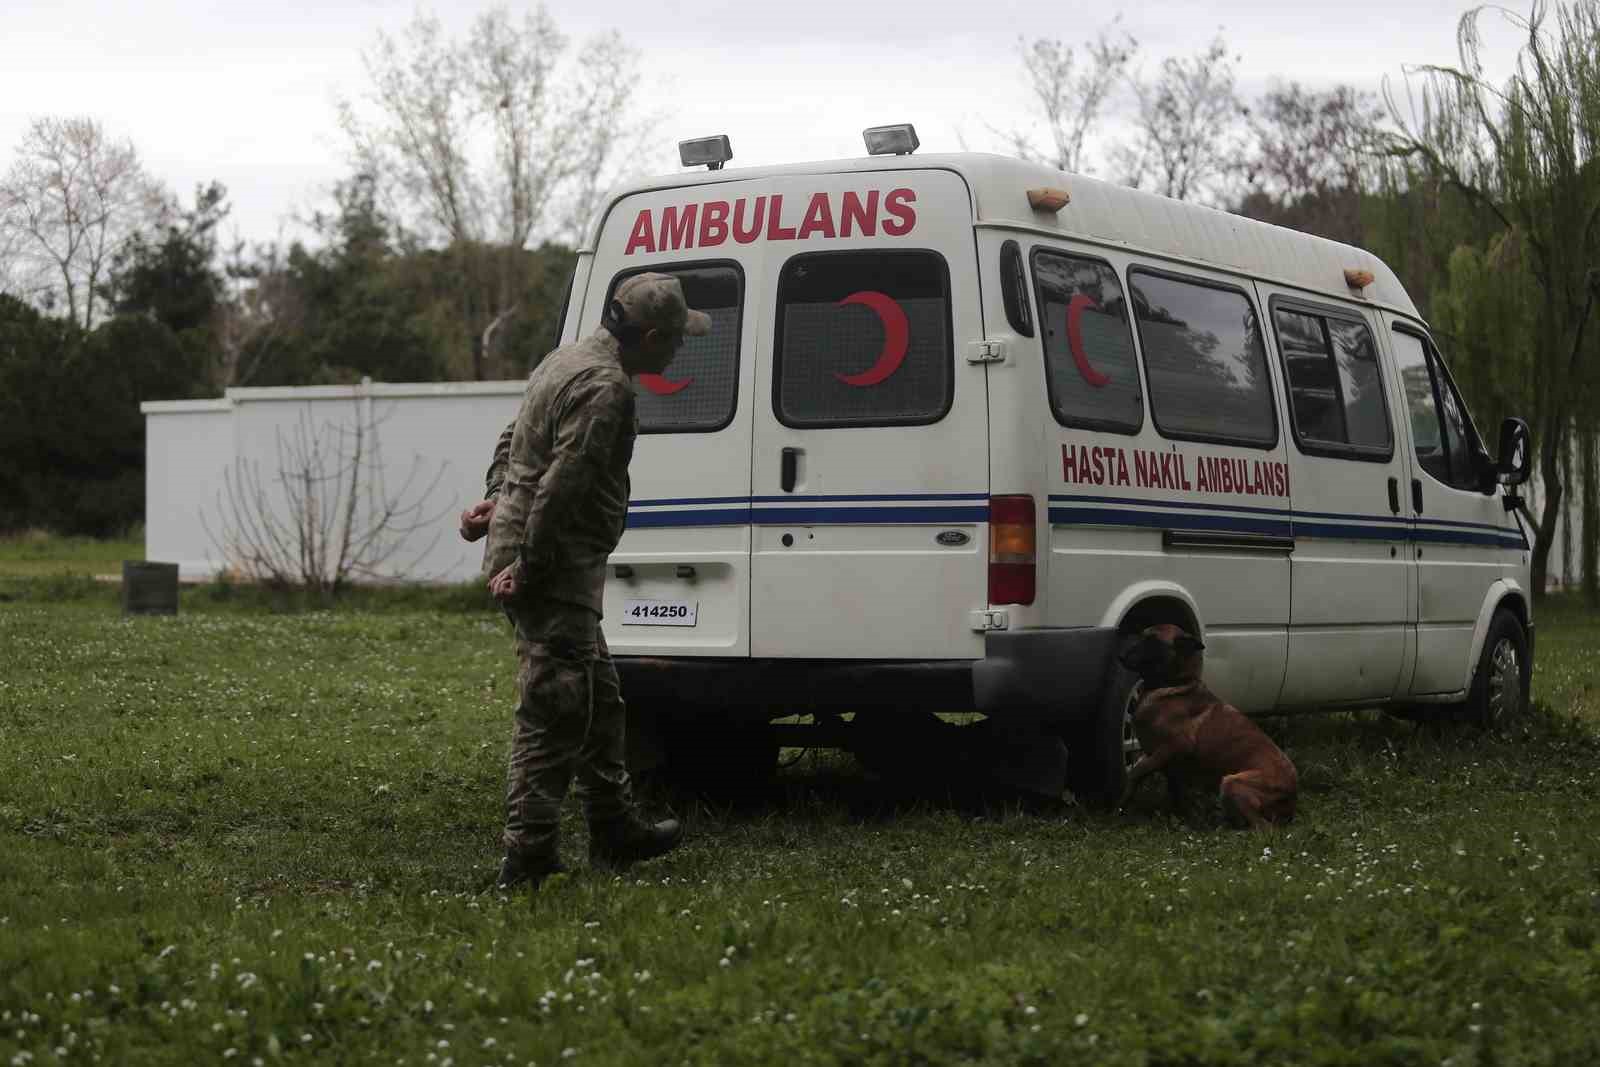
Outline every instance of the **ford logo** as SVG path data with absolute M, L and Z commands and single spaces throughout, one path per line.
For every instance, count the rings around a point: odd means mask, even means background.
M 953 547 L 965 545 L 970 541 L 969 534 L 959 530 L 945 530 L 936 535 L 936 542 L 942 546 Z

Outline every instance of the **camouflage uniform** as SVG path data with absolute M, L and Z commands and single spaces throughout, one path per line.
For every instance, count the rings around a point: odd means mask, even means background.
M 631 789 L 624 761 L 625 711 L 616 672 L 599 625 L 606 561 L 624 531 L 629 493 L 628 467 L 637 430 L 632 387 L 619 362 L 620 344 L 603 328 L 589 337 L 551 352 L 531 374 L 518 419 L 502 435 L 488 475 L 487 496 L 497 498 L 483 565 L 488 577 L 520 559 L 523 591 L 504 608 L 516 629 L 519 697 L 509 763 L 504 843 L 508 853 L 554 852 L 560 806 L 574 775 L 591 824 L 623 818 L 632 813 Z

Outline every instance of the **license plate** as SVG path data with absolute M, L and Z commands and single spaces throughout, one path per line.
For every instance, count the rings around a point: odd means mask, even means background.
M 625 599 L 621 621 L 623 625 L 644 625 L 694 627 L 696 623 L 698 606 L 696 602 L 640 599 Z

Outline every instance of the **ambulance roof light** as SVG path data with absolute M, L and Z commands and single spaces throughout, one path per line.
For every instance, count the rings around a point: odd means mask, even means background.
M 713 171 L 722 169 L 725 162 L 733 158 L 730 141 L 727 135 L 714 136 L 680 141 L 678 145 L 681 163 L 684 167 L 704 166 Z
M 868 155 L 901 154 L 911 155 L 921 144 L 912 125 L 908 123 L 868 128 L 862 132 Z

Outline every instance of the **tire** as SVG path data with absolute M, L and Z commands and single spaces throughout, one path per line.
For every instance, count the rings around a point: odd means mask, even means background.
M 1133 729 L 1133 713 L 1142 694 L 1143 684 L 1140 678 L 1119 663 L 1112 661 L 1101 702 L 1091 717 L 1069 728 L 1064 735 L 1067 751 L 1067 787 L 1082 806 L 1098 810 L 1111 810 L 1120 802 L 1126 787 L 1128 771 L 1140 756 L 1140 747 Z
M 1460 709 L 1463 721 L 1487 731 L 1504 731 L 1517 728 L 1526 721 L 1529 705 L 1531 665 L 1526 634 L 1516 615 L 1506 608 L 1499 608 L 1493 616 L 1465 703 Z

